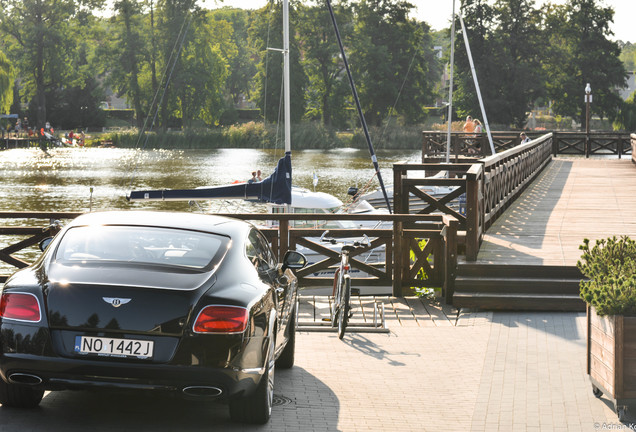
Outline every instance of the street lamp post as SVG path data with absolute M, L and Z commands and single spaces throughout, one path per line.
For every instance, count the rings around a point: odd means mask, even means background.
M 589 83 L 587 83 L 585 89 L 586 116 L 586 133 L 585 154 L 588 158 L 591 150 L 590 135 L 590 105 L 592 101 L 591 87 Z

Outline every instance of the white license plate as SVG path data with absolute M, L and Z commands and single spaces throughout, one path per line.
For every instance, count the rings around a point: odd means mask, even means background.
M 130 357 L 144 359 L 151 358 L 153 354 L 154 341 L 113 338 L 81 336 L 76 336 L 74 351 L 79 354 L 93 354 L 105 356 L 120 357 Z

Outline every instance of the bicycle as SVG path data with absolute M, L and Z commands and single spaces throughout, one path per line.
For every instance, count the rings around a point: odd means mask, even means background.
M 340 264 L 336 270 L 334 276 L 333 290 L 332 294 L 334 300 L 331 309 L 331 319 L 332 327 L 337 327 L 339 340 L 343 338 L 351 313 L 351 308 L 350 299 L 352 290 L 351 285 L 350 266 L 349 261 L 350 253 L 356 249 L 361 248 L 367 248 L 370 244 L 368 237 L 364 234 L 363 241 L 349 241 L 341 240 L 339 241 L 332 237 L 327 237 L 329 231 L 325 231 L 320 238 L 321 242 L 325 242 L 333 244 L 343 243 L 340 254 Z

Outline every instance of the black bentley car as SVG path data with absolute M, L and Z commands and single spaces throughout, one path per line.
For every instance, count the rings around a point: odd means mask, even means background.
M 14 274 L 2 288 L 0 299 L 0 401 L 4 406 L 37 407 L 46 390 L 116 388 L 172 391 L 190 397 L 207 397 L 227 401 L 232 420 L 253 423 L 266 423 L 271 415 L 275 367 L 290 368 L 294 362 L 295 324 L 297 281 L 291 270 L 304 267 L 306 260 L 300 253 L 290 250 L 279 264 L 263 234 L 250 223 L 216 216 L 188 213 L 116 211 L 85 214 L 77 218 L 59 232 L 33 265 Z

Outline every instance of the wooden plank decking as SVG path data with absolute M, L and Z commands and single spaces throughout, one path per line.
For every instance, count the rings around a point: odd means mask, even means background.
M 553 160 L 541 174 L 486 232 L 477 259 L 477 264 L 546 265 L 575 266 L 582 253 L 578 248 L 586 237 L 592 241 L 613 236 L 628 235 L 636 239 L 636 166 L 629 159 L 564 157 L 560 156 Z

